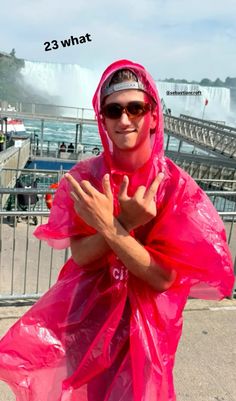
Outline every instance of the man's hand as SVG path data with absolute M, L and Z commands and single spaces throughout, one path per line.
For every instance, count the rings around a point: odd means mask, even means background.
M 71 196 L 74 201 L 74 206 L 76 211 L 79 215 L 87 224 L 95 229 L 95 230 L 100 231 L 109 226 L 113 225 L 113 196 L 110 185 L 109 175 L 105 174 L 102 180 L 102 184 L 104 193 L 99 192 L 98 190 L 91 185 L 89 181 L 84 180 L 79 183 L 68 173 L 64 177 L 68 180 L 72 187 Z
M 102 181 L 104 193 L 100 193 L 87 181 L 82 181 L 79 183 L 69 174 L 64 175 L 71 185 L 72 189 L 71 195 L 75 204 L 75 209 L 82 219 L 89 225 L 98 231 L 95 235 L 78 241 L 74 238 L 71 239 L 71 245 L 72 255 L 75 261 L 81 266 L 89 264 L 102 257 L 108 252 L 110 248 L 131 273 L 148 283 L 153 288 L 157 291 L 164 291 L 171 286 L 175 278 L 175 272 L 170 272 L 163 267 L 158 265 L 148 252 L 136 239 L 129 235 L 126 230 L 113 215 L 113 197 L 110 185 L 109 175 L 105 175 Z M 159 174 L 148 189 L 144 187 L 140 186 L 132 198 L 127 195 L 128 182 L 126 177 L 120 191 L 120 199 L 124 211 L 124 215 L 134 227 L 149 222 L 156 214 L 156 205 L 154 199 L 155 194 L 163 176 Z M 90 252 L 90 245 L 92 248 Z
M 159 173 L 147 190 L 145 186 L 139 186 L 136 191 L 133 197 L 129 197 L 127 193 L 129 182 L 128 176 L 125 176 L 120 188 L 119 195 L 119 200 L 121 212 L 118 219 L 123 226 L 129 231 L 147 223 L 155 217 L 157 213 L 156 207 L 156 203 L 154 198 L 161 182 L 164 176 L 164 173 Z

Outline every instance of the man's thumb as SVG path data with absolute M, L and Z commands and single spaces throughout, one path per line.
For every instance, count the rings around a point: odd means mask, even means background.
M 128 194 L 127 194 L 129 182 L 129 180 L 128 176 L 125 175 L 123 178 L 123 180 L 120 186 L 119 193 L 119 198 L 125 199 L 123 198 L 128 198 Z
M 111 197 L 113 196 L 110 183 L 110 178 L 109 174 L 105 174 L 102 180 L 102 182 L 104 193 L 107 197 Z

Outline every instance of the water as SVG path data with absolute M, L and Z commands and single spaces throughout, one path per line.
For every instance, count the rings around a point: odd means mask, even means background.
M 55 146 L 58 146 L 58 142 L 75 143 L 76 131 L 75 124 L 55 122 L 51 122 L 45 121 L 44 128 L 44 142 L 49 141 L 53 143 L 54 141 Z M 89 126 L 83 125 L 83 142 L 91 144 L 100 144 L 101 142 L 99 134 L 96 126 Z M 29 136 L 36 136 L 40 141 L 41 129 L 41 122 L 39 121 L 28 120 L 24 120 L 26 131 Z

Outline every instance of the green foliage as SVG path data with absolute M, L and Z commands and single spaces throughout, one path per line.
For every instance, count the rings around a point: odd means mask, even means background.
M 17 102 L 47 103 L 49 103 L 51 99 L 49 97 L 46 93 L 40 93 L 36 92 L 33 88 L 26 84 L 21 73 L 21 69 L 25 67 L 25 63 L 23 59 L 19 59 L 15 57 L 15 49 L 13 49 L 9 55 L 0 53 L 0 100 L 8 101 L 11 105 Z
M 227 77 L 225 81 L 225 83 L 227 87 L 231 87 L 236 88 L 236 78 L 233 78 Z
M 1 57 L 0 58 L 0 79 L 1 81 L 6 80 L 7 82 L 16 81 L 17 77 L 19 77 L 20 70 L 24 67 L 24 60 L 13 57 L 14 56 L 8 57 L 3 56 Z
M 200 81 L 200 85 L 205 86 L 212 86 L 212 81 L 210 79 L 206 78 L 205 78 Z
M 10 53 L 10 56 L 15 57 L 15 53 L 16 54 L 14 47 Z
M 223 82 L 218 78 L 214 81 L 213 86 L 218 87 L 224 87 L 225 83 Z
M 224 80 L 226 81 L 221 81 L 218 77 L 215 81 L 211 81 L 211 80 L 207 78 L 203 78 L 200 82 L 194 81 L 192 81 L 190 82 L 184 79 L 180 79 L 168 78 L 163 80 L 164 82 L 177 83 L 181 83 L 198 84 L 202 86 L 224 87 L 233 88 L 231 87 L 236 88 L 236 78 L 232 78 L 228 77 Z

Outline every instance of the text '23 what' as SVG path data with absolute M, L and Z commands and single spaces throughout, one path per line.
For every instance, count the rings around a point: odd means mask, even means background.
M 45 50 L 45 51 L 49 51 L 58 49 L 60 46 L 63 47 L 70 47 L 72 44 L 72 46 L 86 43 L 92 41 L 91 36 L 91 35 L 87 33 L 88 34 L 84 35 L 78 37 L 71 35 L 71 37 L 67 39 L 61 40 L 62 41 L 53 40 L 50 42 L 44 42 Z

